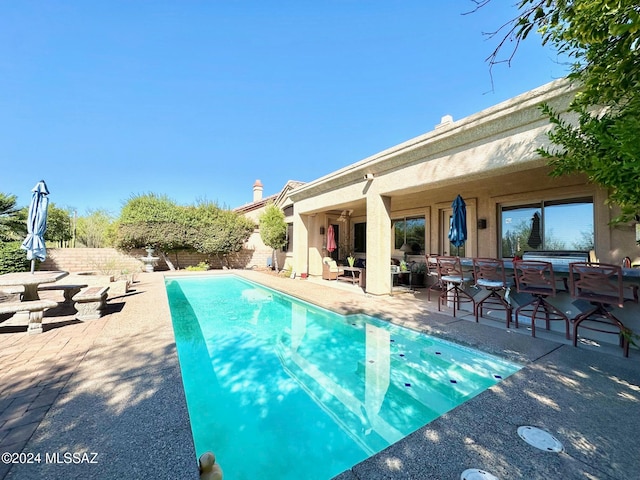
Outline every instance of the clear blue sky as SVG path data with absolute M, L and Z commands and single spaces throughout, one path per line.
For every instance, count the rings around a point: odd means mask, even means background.
M 483 36 L 516 15 L 512 0 L 494 0 L 478 13 L 463 15 L 475 6 L 470 0 L 427 1 L 423 0 L 167 1 L 24 1 L 0 2 L 0 192 L 17 195 L 19 205 L 28 205 L 31 189 L 41 177 L 48 183 L 51 201 L 60 207 L 76 209 L 79 215 L 102 208 L 116 215 L 130 196 L 151 192 L 165 194 L 183 206 L 207 199 L 232 208 L 251 201 L 254 180 L 262 179 L 265 195 L 277 194 L 288 180 L 310 181 L 432 129 L 448 113 L 457 120 L 567 74 L 567 68 L 550 48 L 542 48 L 536 35 L 521 45 L 511 66 L 501 65 L 493 69 L 493 86 L 486 58 L 498 43 Z

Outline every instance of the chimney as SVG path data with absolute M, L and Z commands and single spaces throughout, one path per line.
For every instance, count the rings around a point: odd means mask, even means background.
M 437 125 L 435 127 L 436 130 L 450 125 L 453 123 L 453 117 L 450 115 L 446 115 L 442 117 L 441 118 L 441 122 Z
M 254 184 L 253 187 L 253 201 L 256 202 L 262 199 L 263 187 L 263 185 L 259 179 L 257 179 Z

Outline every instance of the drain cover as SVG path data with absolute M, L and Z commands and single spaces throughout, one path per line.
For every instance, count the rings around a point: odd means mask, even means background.
M 552 435 L 546 431 L 533 426 L 522 426 L 517 429 L 518 434 L 524 441 L 533 446 L 544 451 L 557 452 L 563 451 L 563 444 Z
M 478 469 L 468 469 L 461 473 L 461 480 L 499 480 L 495 476 L 485 471 Z

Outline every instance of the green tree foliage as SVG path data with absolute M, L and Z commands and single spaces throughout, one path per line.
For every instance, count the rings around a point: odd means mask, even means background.
M 165 252 L 187 247 L 188 245 L 185 229 L 186 224 L 184 210 L 166 196 L 150 193 L 130 198 L 122 209 L 119 222 L 117 241 L 118 246 L 125 249 L 141 248 L 151 246 Z
M 259 216 L 259 225 L 260 235 L 264 244 L 275 250 L 282 248 L 286 245 L 286 241 L 287 226 L 284 214 L 281 209 L 270 202 L 266 207 L 264 212 Z M 273 253 L 275 270 L 278 271 L 277 254 Z
M 15 272 L 22 272 L 29 271 L 30 266 L 30 262 L 26 259 L 26 255 L 24 250 L 20 248 L 22 242 L 0 242 L 0 274 Z
M 543 111 L 549 118 L 554 127 L 548 136 L 558 148 L 540 149 L 540 153 L 549 159 L 549 164 L 554 168 L 551 175 L 558 176 L 578 172 L 585 173 L 592 182 L 609 189 L 608 202 L 621 207 L 621 215 L 615 218 L 613 223 L 625 222 L 634 219 L 640 212 L 640 169 L 640 144 L 637 139 L 640 134 L 640 102 L 636 105 L 628 105 L 616 113 L 611 110 L 598 118 L 584 107 L 577 106 L 573 109 L 579 112 L 579 123 L 576 127 L 566 121 L 547 105 L 543 106 Z
M 195 208 L 194 215 L 197 220 L 192 242 L 193 246 L 197 251 L 210 255 L 222 256 L 226 258 L 228 254 L 238 252 L 253 231 L 255 227 L 252 221 L 229 210 L 221 209 L 213 204 L 203 204 Z
M 157 249 L 167 263 L 172 268 L 166 254 L 179 249 L 192 249 L 205 254 L 225 257 L 231 253 L 239 251 L 254 228 L 253 222 L 229 210 L 222 209 L 213 203 L 205 203 L 195 206 L 179 206 L 165 196 L 157 195 L 152 193 L 131 198 L 122 209 L 120 218 L 117 223 L 116 246 L 126 249 L 139 248 L 151 246 Z
M 554 146 L 539 151 L 553 167 L 552 175 L 558 176 L 578 172 L 585 173 L 591 181 L 610 190 L 609 202 L 621 207 L 621 215 L 614 219 L 614 223 L 632 220 L 640 214 L 640 155 L 640 100 L 637 95 L 640 89 L 640 6 L 636 0 L 520 0 L 520 17 L 502 26 L 508 29 L 507 34 L 490 57 L 490 63 L 498 63 L 498 54 L 508 39 L 516 40 L 515 47 L 534 30 L 541 35 L 542 43 L 551 45 L 572 61 L 570 77 L 581 88 L 569 108 L 569 112 L 578 118 L 577 123 L 566 121 L 564 117 L 547 105 L 543 106 L 543 112 L 554 126 L 549 136 Z M 491 0 L 483 0 L 474 2 L 481 6 Z
M 26 221 L 27 215 L 27 208 L 19 208 L 16 206 L 17 198 L 15 195 L 9 195 L 0 192 L 0 242 L 16 241 L 24 238 L 27 233 Z
M 94 210 L 89 212 L 86 216 L 78 217 L 76 225 L 76 241 L 80 244 L 90 248 L 101 248 L 113 245 L 112 226 L 114 219 L 112 215 L 105 210 Z
M 49 205 L 47 215 L 47 229 L 45 233 L 45 240 L 53 242 L 59 247 L 63 247 L 68 245 L 68 241 L 72 239 L 72 231 L 71 212 L 67 209 L 58 208 L 52 201 Z

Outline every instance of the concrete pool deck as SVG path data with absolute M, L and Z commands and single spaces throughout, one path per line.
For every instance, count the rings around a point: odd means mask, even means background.
M 620 348 L 574 348 L 556 333 L 533 340 L 524 328 L 519 334 L 505 329 L 504 320 L 469 321 L 469 315 L 453 318 L 446 309 L 438 314 L 436 302 L 427 303 L 425 291 L 374 298 L 355 288 L 340 288 L 327 282 L 291 280 L 253 271 L 232 272 L 289 293 L 300 298 L 343 313 L 368 313 L 525 364 L 521 371 L 388 448 L 335 478 L 341 480 L 409 479 L 459 479 L 464 469 L 480 468 L 501 479 L 512 478 L 613 479 L 638 478 L 640 460 L 640 353 L 634 349 L 626 360 Z M 164 286 L 165 272 L 141 274 L 131 293 L 109 300 L 108 314 L 101 319 L 78 323 L 64 307 L 45 315 L 43 335 L 26 335 L 26 327 L 0 322 L 0 452 L 23 453 L 19 461 L 40 453 L 40 463 L 0 464 L 0 479 L 72 479 L 77 478 L 198 479 L 196 460 Z M 518 438 L 517 427 L 529 425 L 548 430 L 565 445 L 562 454 L 537 450 Z M 61 292 L 48 292 L 41 297 L 53 298 Z M 233 479 L 233 472 L 225 472 L 225 479 Z

